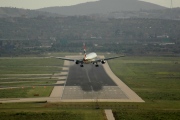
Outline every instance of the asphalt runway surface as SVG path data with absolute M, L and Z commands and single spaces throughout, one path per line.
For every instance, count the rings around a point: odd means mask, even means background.
M 68 75 L 63 93 L 61 98 L 62 100 L 71 99 L 128 99 L 128 98 L 124 93 L 109 76 L 108 76 L 103 67 L 100 63 L 99 66 L 100 67 L 95 67 L 95 65 L 91 64 L 85 64 L 84 67 L 80 67 L 80 66 L 75 64 L 75 65 L 70 66 Z

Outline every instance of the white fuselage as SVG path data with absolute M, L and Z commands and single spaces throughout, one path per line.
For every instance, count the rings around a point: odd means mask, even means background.
M 87 54 L 85 58 L 83 59 L 83 63 L 88 64 L 93 62 L 97 56 L 97 54 L 93 52 L 88 54 Z

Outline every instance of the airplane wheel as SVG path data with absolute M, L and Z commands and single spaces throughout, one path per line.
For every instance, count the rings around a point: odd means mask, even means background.
M 80 65 L 80 67 L 83 67 L 83 65 Z
M 99 65 L 95 65 L 95 67 L 99 67 Z

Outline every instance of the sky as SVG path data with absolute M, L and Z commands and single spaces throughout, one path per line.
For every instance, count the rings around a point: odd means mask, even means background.
M 69 6 L 78 4 L 87 2 L 92 1 L 99 1 L 97 0 L 0 0 L 0 7 L 14 7 L 28 9 L 36 9 L 45 7 L 58 6 Z
M 171 1 L 172 1 L 172 7 L 180 7 L 180 0 L 140 0 L 138 1 L 144 1 L 156 4 L 170 8 L 171 6 Z
M 99 1 L 97 0 L 0 0 L 0 7 L 14 7 L 28 9 L 36 9 L 45 7 L 58 6 L 69 6 L 78 4 L 88 2 L 95 1 Z M 149 2 L 163 6 L 168 7 L 172 6 L 171 5 L 171 0 L 141 0 L 139 1 L 144 1 Z M 173 7 L 180 7 L 180 0 L 172 0 L 173 4 Z

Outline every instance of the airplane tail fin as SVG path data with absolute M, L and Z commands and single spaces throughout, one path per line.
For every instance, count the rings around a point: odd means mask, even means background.
M 85 43 L 83 43 L 84 55 L 84 59 L 86 56 L 86 47 Z

